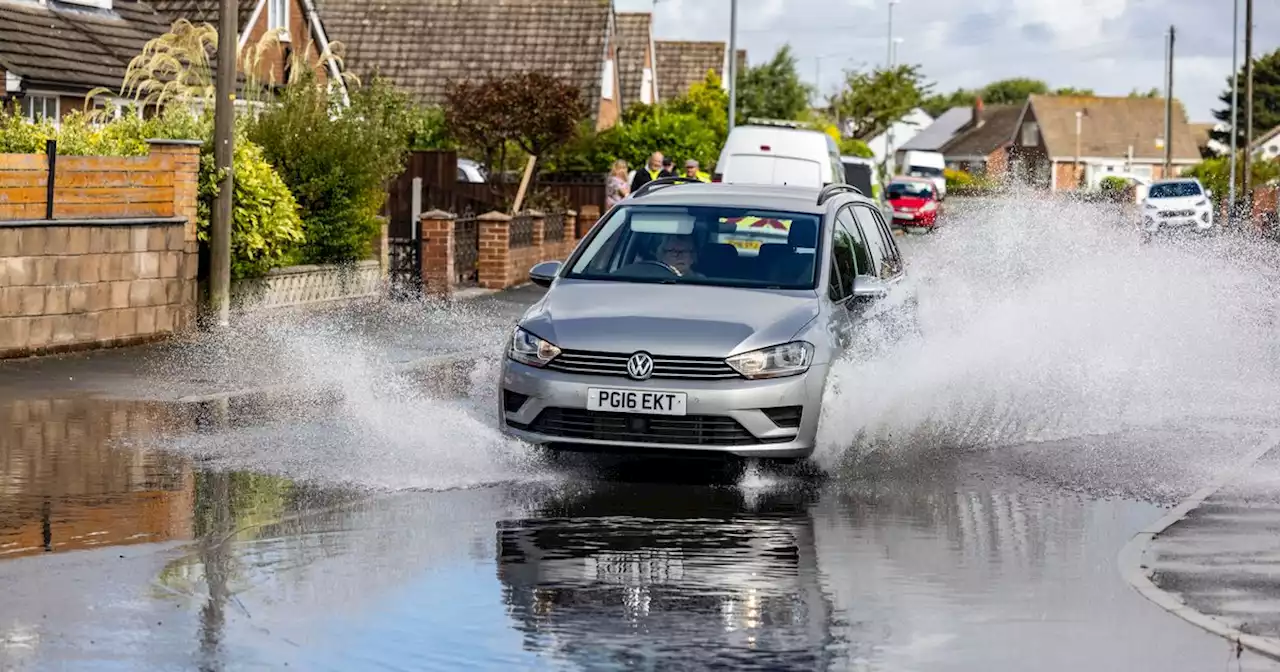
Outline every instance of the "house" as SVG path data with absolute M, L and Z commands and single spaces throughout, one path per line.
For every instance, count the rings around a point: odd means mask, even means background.
M 939 151 L 967 125 L 972 121 L 973 111 L 972 107 L 953 107 L 942 114 L 904 143 L 895 142 L 895 164 L 901 165 L 907 151 Z
M 0 96 L 6 108 L 16 99 L 22 112 L 31 120 L 50 119 L 55 123 L 75 109 L 85 109 L 87 94 L 97 89 L 120 90 L 129 61 L 141 51 L 145 43 L 168 30 L 168 20 L 140 0 L 62 0 L 55 2 L 40 0 L 10 0 L 0 3 Z M 98 96 L 90 103 L 95 107 L 111 104 L 112 96 Z
M 621 105 L 624 112 L 632 105 L 638 103 L 649 105 L 660 102 L 656 74 L 656 61 L 655 48 L 652 32 L 652 13 L 619 13 L 617 17 L 618 41 L 618 72 L 621 96 Z
M 1280 160 L 1280 126 L 1277 126 L 1264 134 L 1254 139 L 1250 149 L 1250 155 L 1255 160 L 1263 159 L 1272 160 Z
M 613 126 L 621 116 L 620 85 L 617 66 L 617 23 L 611 2 L 598 0 L 401 0 L 394 3 L 377 3 L 366 0 L 314 0 L 330 39 L 345 46 L 344 66 L 363 80 L 376 73 L 389 79 L 423 105 L 443 104 L 449 82 L 534 71 L 560 77 L 579 87 L 588 104 L 590 119 L 598 130 Z
M 656 41 L 657 69 L 660 75 L 659 96 L 661 100 L 669 101 L 687 93 L 693 85 L 704 82 L 708 72 L 714 72 L 726 89 L 728 84 L 726 74 L 728 63 L 725 42 L 709 41 Z M 747 65 L 746 50 L 738 49 L 736 66 L 737 72 L 743 72 Z
M 1016 125 L 1009 151 L 1010 171 L 1023 181 L 1055 191 L 1077 189 L 1080 185 L 1095 186 L 1108 174 L 1128 174 L 1147 179 L 1163 179 L 1165 101 L 1161 98 L 1032 95 L 1025 105 Z M 1180 102 L 1174 101 L 1171 123 L 1172 133 L 1172 164 L 1175 174 L 1200 161 L 1200 154 Z
M 268 33 L 275 31 L 279 42 L 264 49 L 254 58 L 241 57 L 241 69 L 251 64 L 256 81 L 266 84 L 282 84 L 288 80 L 288 71 L 294 52 L 308 54 L 313 66 L 329 50 L 330 44 L 326 31 L 310 0 L 237 0 L 238 38 L 237 49 L 246 55 L 263 42 Z M 185 19 L 197 25 L 206 23 L 216 28 L 219 24 L 217 0 L 147 0 L 170 24 L 177 19 Z M 325 67 L 319 71 L 322 80 L 327 76 L 334 81 L 342 82 L 337 61 L 326 58 Z
M 935 119 L 922 109 L 916 108 L 902 118 L 890 125 L 890 127 L 864 141 L 872 152 L 876 163 L 882 163 L 887 159 L 891 142 L 893 147 L 898 147 L 911 140 L 924 129 L 930 126 Z
M 1008 166 L 1008 149 L 1011 144 L 1023 106 L 1019 105 L 999 105 L 985 106 L 980 98 L 975 101 L 970 122 L 961 128 L 960 132 L 941 148 L 948 168 L 976 174 L 983 174 L 993 177 L 1001 177 L 1006 173 Z

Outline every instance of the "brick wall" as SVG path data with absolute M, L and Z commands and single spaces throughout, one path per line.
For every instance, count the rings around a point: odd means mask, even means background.
M 0 513 L 0 557 L 12 557 L 45 552 L 46 541 L 54 552 L 117 544 L 148 543 L 190 538 L 194 488 L 189 465 L 155 452 L 120 447 L 116 442 L 121 436 L 150 437 L 165 429 L 190 427 L 191 421 L 171 405 L 137 402 L 94 401 L 87 404 L 68 400 L 24 400 L 0 401 Z
M 543 261 L 567 259 L 577 244 L 577 212 L 569 211 L 563 214 L 563 239 L 558 241 L 546 241 L 546 216 L 538 211 L 521 214 L 533 220 L 532 244 L 511 246 L 512 217 L 501 212 L 490 212 L 479 217 L 478 286 L 488 290 L 499 290 L 527 283 L 529 268 Z M 422 214 L 420 228 L 423 238 L 421 254 L 423 285 L 428 293 L 437 296 L 449 296 L 458 290 L 456 279 L 463 270 L 455 257 L 456 221 L 454 215 L 439 210 Z
M 194 324 L 197 262 L 196 215 L 199 145 L 180 142 L 156 142 L 147 158 L 57 157 L 53 220 L 44 220 L 47 173 L 45 156 L 0 154 L 0 358 L 141 342 L 167 336 Z

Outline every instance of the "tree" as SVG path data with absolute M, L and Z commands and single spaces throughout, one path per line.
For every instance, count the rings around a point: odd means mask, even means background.
M 1086 88 L 1066 87 L 1061 87 L 1056 89 L 1052 93 L 1056 96 L 1079 96 L 1090 97 L 1096 95 L 1093 89 Z
M 693 84 L 686 93 L 666 103 L 659 113 L 687 114 L 701 119 L 722 141 L 727 138 L 728 128 L 728 95 L 722 84 L 722 80 L 712 71 L 708 71 L 704 81 Z
M 1280 48 L 1256 60 L 1253 66 L 1254 88 L 1253 113 L 1253 135 L 1255 139 L 1264 133 L 1280 125 Z M 1231 117 L 1231 78 L 1227 78 L 1227 87 L 1219 99 L 1224 105 L 1223 109 L 1214 111 L 1213 115 L 1216 120 L 1226 123 L 1231 129 L 1236 129 L 1238 147 L 1243 148 L 1245 143 L 1246 105 L 1245 97 L 1246 83 L 1242 66 L 1238 75 L 1238 118 L 1233 121 Z M 1231 131 L 1214 131 L 1210 132 L 1212 138 L 1224 144 L 1230 144 Z
M 923 101 L 921 108 L 935 118 L 940 116 L 950 109 L 957 107 L 968 107 L 973 105 L 978 94 L 971 90 L 960 88 L 948 94 L 935 94 L 928 97 Z
M 986 85 L 981 92 L 984 103 L 993 105 L 1020 104 L 1025 102 L 1030 95 L 1041 94 L 1047 94 L 1051 91 L 1045 81 L 1029 78 L 1019 77 L 1000 80 Z
M 800 119 L 807 109 L 812 88 L 800 79 L 795 58 L 789 46 L 784 44 L 769 62 L 753 67 L 748 67 L 739 75 L 737 91 L 738 99 L 737 115 L 739 124 L 752 117 L 793 120 Z
M 879 68 L 870 72 L 847 72 L 843 89 L 830 100 L 834 112 L 849 123 L 854 137 L 868 137 L 882 131 L 923 103 L 933 84 L 927 83 L 918 65 L 902 65 L 889 69 Z
M 580 88 L 563 79 L 537 72 L 522 72 L 487 79 L 450 82 L 446 85 L 444 115 L 450 135 L 463 145 L 477 153 L 494 174 L 505 168 L 508 155 L 513 147 L 530 155 L 542 157 L 574 139 L 579 124 L 589 111 Z M 501 196 L 501 185 L 491 184 L 496 196 Z M 541 167 L 535 163 L 534 178 Z
M 1164 95 L 1159 88 L 1154 87 L 1144 92 L 1140 91 L 1136 88 L 1131 91 L 1128 95 L 1129 98 L 1140 98 L 1149 99 L 1160 98 Z

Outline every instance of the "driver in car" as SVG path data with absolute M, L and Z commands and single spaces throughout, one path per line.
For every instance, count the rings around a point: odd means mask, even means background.
M 696 262 L 698 256 L 692 235 L 672 235 L 666 237 L 659 246 L 657 253 L 658 260 L 674 269 L 681 277 L 703 277 L 691 269 Z

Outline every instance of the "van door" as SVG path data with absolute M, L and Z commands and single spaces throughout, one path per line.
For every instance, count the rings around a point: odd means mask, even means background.
M 784 184 L 801 186 L 820 187 L 824 185 L 821 165 L 815 161 L 797 158 L 750 154 L 735 154 L 730 157 L 721 181 L 727 183 L 780 185 Z

